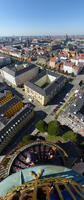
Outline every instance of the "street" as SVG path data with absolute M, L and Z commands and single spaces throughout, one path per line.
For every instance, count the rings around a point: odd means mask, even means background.
M 44 120 L 48 123 L 52 120 L 54 120 L 56 115 L 56 113 L 55 111 L 52 116 L 52 113 L 53 111 L 56 107 L 58 104 L 61 108 L 60 102 L 64 102 L 64 98 L 66 103 L 67 101 L 67 100 L 75 90 L 79 88 L 79 84 L 80 80 L 84 78 L 84 75 L 79 75 L 70 83 L 71 82 L 67 82 L 63 89 L 50 101 L 48 105 L 44 106 L 40 105 L 39 101 L 33 100 L 33 102 L 32 102 L 35 107 L 34 106 L 35 115 L 34 119 L 33 119 L 22 129 L 18 135 L 20 135 L 17 137 L 16 135 L 15 137 L 11 142 L 10 147 L 8 144 L 8 147 L 3 152 L 2 157 L 6 152 L 6 154 L 13 148 L 21 141 L 23 136 L 29 134 L 30 134 L 34 131 L 35 127 L 35 125 L 38 121 L 42 119 L 43 120 Z M 24 89 L 19 87 L 11 88 L 9 85 L 9 89 L 12 89 L 12 92 L 17 95 L 21 98 L 22 98 L 24 103 L 28 103 L 29 101 L 29 97 L 26 95 L 24 90 L 22 90 Z M 68 98 L 66 95 L 68 92 Z

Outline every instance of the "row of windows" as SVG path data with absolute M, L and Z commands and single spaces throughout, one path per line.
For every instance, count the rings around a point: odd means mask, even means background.
M 42 96 L 38 93 L 37 93 L 34 91 L 30 89 L 28 89 L 27 92 L 32 96 L 35 98 L 42 100 Z
M 12 125 L 6 132 L 6 133 L 3 134 L 0 139 L 0 143 L 4 142 L 6 140 L 6 136 L 7 137 L 11 134 L 18 124 L 22 123 L 20 122 L 22 121 L 26 118 L 31 111 L 30 109 L 29 111 L 28 111 L 21 117 L 19 117 L 21 118 L 16 121 L 18 122 L 14 122 L 16 123 Z

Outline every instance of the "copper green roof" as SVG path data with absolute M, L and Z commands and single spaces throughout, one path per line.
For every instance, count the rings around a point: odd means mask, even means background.
M 42 173 L 40 178 L 42 179 L 52 177 L 54 178 L 57 177 L 72 179 L 78 183 L 78 184 L 83 185 L 84 185 L 84 177 L 80 175 L 71 169 L 66 168 L 66 167 L 50 165 L 40 165 L 38 166 L 34 166 L 27 169 L 22 170 L 16 173 L 9 176 L 1 182 L 0 183 L 0 197 L 4 195 L 11 190 L 23 184 L 25 184 L 34 180 L 35 180 L 35 177 L 33 176 L 32 175 L 31 171 L 35 173 L 36 175 L 37 176 L 41 170 L 44 173 Z

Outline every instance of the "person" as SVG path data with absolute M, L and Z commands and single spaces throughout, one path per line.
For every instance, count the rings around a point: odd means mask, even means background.
M 28 151 L 27 156 L 26 162 L 29 163 L 31 162 L 31 156 L 29 152 Z
M 30 166 L 34 166 L 34 162 L 32 162 L 31 161 Z

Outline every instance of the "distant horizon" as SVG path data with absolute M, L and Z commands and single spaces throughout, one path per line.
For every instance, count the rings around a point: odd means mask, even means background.
M 53 34 L 55 35 L 51 34 L 53 35 L 46 34 L 40 35 L 36 35 L 30 34 L 32 35 L 0 35 L 0 37 L 47 37 L 45 36 L 52 37 L 56 37 L 54 36 L 58 37 L 56 36 L 62 36 L 66 37 L 66 35 L 69 36 L 84 36 L 84 34 Z

